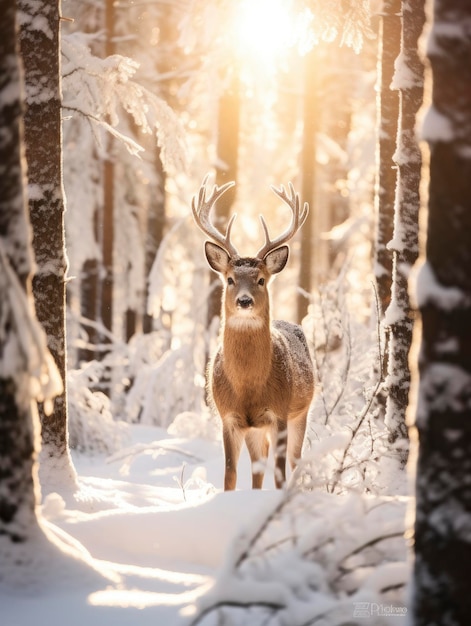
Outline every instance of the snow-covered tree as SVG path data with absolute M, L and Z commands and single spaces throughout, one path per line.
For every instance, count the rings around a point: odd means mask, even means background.
M 27 215 L 25 193 L 26 182 L 23 140 L 22 109 L 23 94 L 17 38 L 15 1 L 1 0 L 0 11 L 2 18 L 0 22 L 0 561 L 4 569 L 0 577 L 0 584 L 8 573 L 9 567 L 23 564 L 20 544 L 28 540 L 37 527 L 35 510 L 37 495 L 37 483 L 35 478 L 37 421 L 37 413 L 33 399 L 44 400 L 61 391 L 61 381 L 50 355 L 46 356 L 46 339 L 35 317 L 31 284 L 32 262 L 31 235 Z
M 424 67 L 419 55 L 418 40 L 421 35 L 425 21 L 425 1 L 402 0 L 402 22 L 401 53 L 396 62 L 393 87 L 400 91 L 400 110 L 398 126 L 397 147 L 394 158 L 398 171 L 394 215 L 394 238 L 388 245 L 388 249 L 393 251 L 393 278 L 391 302 L 387 310 L 385 322 L 389 328 L 388 373 L 386 382 L 387 394 L 385 421 L 390 433 L 390 443 L 396 444 L 401 465 L 405 466 L 408 454 L 408 435 L 406 423 L 406 413 L 410 383 L 410 373 L 408 360 L 413 328 L 413 314 L 408 292 L 408 280 L 411 268 L 418 258 L 420 187 L 422 162 L 421 153 L 416 136 L 416 118 L 423 100 Z
M 33 280 L 33 288 L 38 318 L 46 331 L 49 348 L 60 371 L 63 382 L 63 393 L 55 399 L 53 415 L 47 417 L 40 406 L 42 428 L 43 456 L 61 467 L 60 472 L 55 467 L 54 472 L 58 480 L 75 481 L 75 475 L 68 448 L 67 403 L 66 388 L 65 291 L 67 264 L 65 249 L 64 222 L 65 203 L 62 176 L 62 149 L 59 27 L 60 23 L 60 2 L 19 0 L 20 39 L 26 86 L 25 133 L 26 154 L 28 166 L 30 220 L 33 228 L 33 245 L 37 267 Z
M 392 276 L 392 254 L 387 247 L 393 235 L 395 189 L 396 183 L 396 171 L 393 167 L 393 155 L 395 151 L 399 108 L 398 92 L 391 89 L 391 84 L 394 72 L 394 63 L 400 51 L 401 27 L 401 0 L 384 0 L 381 12 L 381 29 L 379 41 L 378 67 L 377 116 L 378 123 L 377 140 L 376 221 L 377 219 L 374 255 L 374 271 L 382 313 L 384 314 L 390 300 Z
M 471 392 L 471 65 L 471 6 L 459 0 L 434 0 L 434 19 L 427 50 L 433 73 L 432 103 L 424 122 L 424 134 L 430 145 L 430 178 L 426 259 L 418 277 L 417 297 L 422 317 L 422 341 L 419 362 L 420 375 L 416 419 L 419 436 L 419 450 L 416 485 L 415 563 L 413 587 L 413 624 L 418 625 L 463 625 L 468 623 L 471 610 L 469 583 L 471 576 Z
M 159 13 L 170 10 L 169 5 L 113 5 L 114 53 L 107 56 L 103 46 L 104 4 L 94 3 L 95 12 L 77 2 L 70 5 L 69 10 L 76 20 L 67 26 L 62 38 L 64 108 L 65 184 L 68 200 L 66 223 L 67 244 L 72 274 L 78 279 L 69 285 L 68 293 L 77 335 L 80 331 L 78 323 L 84 324 L 81 336 L 89 341 L 81 343 L 86 349 L 99 342 L 100 333 L 107 341 L 126 336 L 124 318 L 129 317 L 128 334 L 139 325 L 145 309 L 146 280 L 152 261 L 146 255 L 148 229 L 154 229 L 149 248 L 155 252 L 154 240 L 162 238 L 161 205 L 155 208 L 164 193 L 162 169 L 175 175 L 185 171 L 185 140 L 181 123 L 167 103 L 162 85 L 165 81 L 155 69 L 159 55 L 153 32 L 159 29 Z M 113 290 L 113 312 L 112 337 L 103 325 L 109 325 L 108 309 L 103 303 L 101 284 L 105 262 L 109 267 L 111 255 L 114 267 L 105 271 L 120 279 L 104 283 Z M 81 350 L 80 357 L 90 359 L 91 351 Z M 105 169 L 113 180 L 105 183 Z M 113 138 L 112 149 L 108 138 L 111 134 Z M 102 167 L 107 160 L 111 167 Z M 102 313 L 106 307 L 107 320 Z M 104 252 L 104 236 L 107 244 Z

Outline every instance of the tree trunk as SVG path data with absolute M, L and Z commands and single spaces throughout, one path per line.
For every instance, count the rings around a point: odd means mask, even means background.
M 392 254 L 387 247 L 393 236 L 394 210 L 396 172 L 393 168 L 393 155 L 395 151 L 399 108 L 399 94 L 390 88 L 394 72 L 394 63 L 400 51 L 401 29 L 401 0 L 384 0 L 381 17 L 380 47 L 378 58 L 378 84 L 377 111 L 378 121 L 377 144 L 377 159 L 378 167 L 376 185 L 376 227 L 374 269 L 382 315 L 385 311 L 390 301 L 392 277 Z
M 113 263 L 114 239 L 114 182 L 115 176 L 114 169 L 114 143 L 113 138 L 110 134 L 107 139 L 107 157 L 104 163 L 103 182 L 104 186 L 103 207 L 101 229 L 102 259 L 103 265 L 102 270 L 103 274 L 100 286 L 101 305 L 100 314 L 100 320 L 108 331 L 113 331 L 113 282 L 114 278 Z M 105 56 L 110 57 L 115 53 L 114 36 L 114 0 L 106 0 L 105 26 L 106 32 Z M 108 337 L 103 335 L 99 340 L 107 343 Z
M 317 99 L 316 63 L 317 55 L 314 49 L 305 56 L 304 77 L 303 137 L 301 161 L 302 183 L 302 202 L 308 202 L 310 209 L 306 222 L 301 231 L 301 240 L 299 282 L 300 291 L 297 300 L 297 320 L 300 324 L 307 314 L 309 301 L 308 296 L 312 287 L 312 274 L 313 244 L 312 240 L 314 231 L 315 215 L 316 157 L 316 137 L 318 112 Z
M 75 482 L 75 476 L 68 448 L 66 377 L 65 291 L 67 264 L 65 252 L 64 220 L 65 202 L 63 193 L 59 29 L 60 19 L 59 2 L 46 0 L 19 0 L 18 7 L 22 16 L 20 31 L 21 50 L 25 73 L 26 95 L 25 130 L 26 155 L 28 164 L 30 221 L 33 229 L 33 245 L 37 266 L 33 281 L 33 290 L 38 318 L 46 332 L 49 349 L 53 356 L 63 381 L 64 391 L 55 401 L 54 410 L 50 416 L 46 416 L 40 404 L 39 409 L 42 426 L 43 457 L 53 459 L 61 465 L 61 476 L 54 472 L 54 479 Z
M 240 92 L 238 76 L 234 73 L 227 88 L 220 98 L 219 105 L 217 149 L 216 178 L 216 185 L 222 185 L 230 181 L 237 181 L 238 175 L 239 128 L 240 120 Z M 212 271 L 210 277 L 210 293 L 208 301 L 207 328 L 211 328 L 213 319 L 220 316 L 222 291 L 219 277 Z M 216 203 L 216 214 L 215 223 L 224 229 L 229 218 L 231 209 L 235 199 L 236 192 L 235 187 L 228 190 Z
M 352 95 L 355 87 L 355 67 L 358 58 L 351 49 L 343 47 L 336 48 L 329 45 L 327 51 L 328 56 L 335 59 L 330 70 L 324 78 L 323 99 L 323 112 L 326 118 L 326 133 L 330 139 L 334 140 L 337 146 L 347 154 L 348 148 L 352 114 Z M 326 168 L 327 180 L 327 191 L 325 199 L 328 219 L 325 230 L 329 231 L 347 220 L 350 214 L 350 200 L 344 189 L 348 176 L 348 162 L 340 159 L 331 158 Z M 336 277 L 345 261 L 346 251 L 335 242 L 327 241 L 327 252 L 326 257 L 328 273 L 325 274 L 330 278 Z M 324 197 L 321 203 L 324 205 Z
M 418 257 L 418 244 L 421 168 L 422 164 L 421 152 L 416 137 L 416 117 L 423 101 L 424 66 L 419 57 L 418 44 L 425 22 L 425 0 L 402 0 L 402 11 L 401 65 L 396 70 L 395 86 L 400 91 L 400 109 L 397 148 L 394 158 L 398 171 L 396 197 L 394 238 L 388 249 L 393 250 L 393 280 L 391 305 L 386 314 L 386 322 L 389 326 L 388 375 L 386 386 L 388 390 L 385 421 L 389 431 L 389 442 L 395 444 L 401 466 L 405 467 L 408 456 L 408 434 L 406 418 L 410 384 L 410 373 L 408 359 L 412 339 L 413 317 L 408 291 L 408 280 L 411 269 Z M 403 442 L 399 447 L 399 439 Z
M 422 341 L 419 363 L 420 380 L 416 422 L 419 433 L 419 454 L 417 471 L 413 618 L 416 625 L 464 626 L 470 623 L 471 597 L 469 583 L 471 579 L 471 491 L 469 484 L 471 473 L 471 150 L 471 41 L 469 33 L 471 6 L 459 0 L 435 0 L 433 26 L 428 47 L 433 75 L 432 105 L 425 121 L 424 132 L 431 149 L 429 207 L 425 265 L 421 270 L 417 290 L 422 320 Z
M 0 153 L 0 357 L 1 361 L 0 374 L 0 561 L 3 567 L 8 567 L 15 559 L 15 545 L 28 539 L 36 523 L 35 511 L 36 501 L 36 488 L 33 476 L 33 468 L 35 461 L 35 444 L 33 420 L 38 418 L 32 411 L 32 405 L 27 391 L 25 398 L 24 390 L 29 390 L 27 355 L 21 349 L 21 322 L 11 302 L 12 293 L 32 303 L 30 276 L 32 264 L 32 257 L 24 191 L 26 187 L 25 166 L 22 151 L 21 97 L 20 63 L 16 31 L 16 4 L 14 0 L 0 0 Z M 6 356 L 6 346 L 16 347 L 17 354 Z
M 165 190 L 166 174 L 162 166 L 162 162 L 160 156 L 160 149 L 156 149 L 155 158 L 157 173 L 158 186 L 151 190 L 151 196 L 149 200 L 149 207 L 147 223 L 145 263 L 145 275 L 146 281 L 148 281 L 154 261 L 163 239 L 166 220 L 166 194 Z M 153 328 L 153 317 L 145 311 L 143 319 L 143 333 L 150 333 Z M 145 301 L 147 304 L 147 292 Z

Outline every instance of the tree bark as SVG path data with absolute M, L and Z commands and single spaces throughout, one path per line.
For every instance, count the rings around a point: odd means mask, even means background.
M 19 335 L 22 331 L 10 296 L 18 289 L 32 305 L 31 280 L 32 256 L 24 190 L 26 186 L 25 163 L 23 156 L 22 93 L 19 52 L 17 48 L 16 5 L 15 0 L 0 0 L 0 137 L 0 378 L 0 561 L 5 568 L 14 560 L 14 545 L 27 540 L 36 524 L 35 510 L 36 502 L 36 487 L 33 475 L 35 460 L 34 414 L 29 396 L 25 397 L 24 390 L 28 388 L 27 357 L 20 350 Z M 7 346 L 16 348 L 17 354 L 6 354 Z
M 468 590 L 471 577 L 471 491 L 469 484 L 471 473 L 471 150 L 471 7 L 460 0 L 435 0 L 433 25 L 428 46 L 433 75 L 432 105 L 424 124 L 424 134 L 430 145 L 430 184 L 426 262 L 419 277 L 417 289 L 422 320 L 422 340 L 419 363 L 420 380 L 416 422 L 419 434 L 419 450 L 416 489 L 415 549 L 413 619 L 416 625 L 464 626 L 469 623 L 471 612 L 471 595 Z
M 394 72 L 394 63 L 400 51 L 401 29 L 401 0 L 384 0 L 381 14 L 380 45 L 378 57 L 378 85 L 377 108 L 378 123 L 377 140 L 377 157 L 378 169 L 376 179 L 376 224 L 374 269 L 381 311 L 383 315 L 390 301 L 392 278 L 392 254 L 387 247 L 393 236 L 394 210 L 396 172 L 393 168 L 393 155 L 395 151 L 399 108 L 399 94 L 390 88 Z
M 33 233 L 33 246 L 37 267 L 33 280 L 33 290 L 38 318 L 46 333 L 49 347 L 62 378 L 64 391 L 55 401 L 53 414 L 45 416 L 43 406 L 39 406 L 42 428 L 43 456 L 60 459 L 71 480 L 75 480 L 68 448 L 66 377 L 65 293 L 67 262 L 65 251 L 64 219 L 65 205 L 62 176 L 61 96 L 59 31 L 60 17 L 59 2 L 46 0 L 19 0 L 18 5 L 21 16 L 20 32 L 21 52 L 24 64 L 26 92 L 25 137 L 29 184 L 29 212 Z
M 395 210 L 394 239 L 388 247 L 393 253 L 393 277 L 391 305 L 386 314 L 386 322 L 389 326 L 388 375 L 386 382 L 387 394 L 385 422 L 389 430 L 389 442 L 395 444 L 401 467 L 406 465 L 409 447 L 406 420 L 410 383 L 410 371 L 408 361 L 413 329 L 413 314 L 408 291 L 408 280 L 411 269 L 418 257 L 419 252 L 418 245 L 421 171 L 422 163 L 421 153 L 416 137 L 416 116 L 423 102 L 424 67 L 418 53 L 418 41 L 425 23 L 425 0 L 402 0 L 402 30 L 400 63 L 396 69 L 395 83 L 400 95 L 400 108 L 397 147 L 394 159 L 398 169 Z
M 114 143 L 112 135 L 107 137 L 107 157 L 104 162 L 103 181 L 104 188 L 102 221 L 101 228 L 102 260 L 103 264 L 102 270 L 103 274 L 100 285 L 101 306 L 100 318 L 105 328 L 109 331 L 113 331 L 113 293 L 114 271 L 113 257 L 114 247 L 114 186 L 115 178 L 114 155 Z M 114 36 L 114 0 L 106 0 L 105 21 L 106 37 L 105 46 L 105 56 L 110 57 L 115 53 Z M 102 336 L 99 341 L 108 342 L 108 337 Z

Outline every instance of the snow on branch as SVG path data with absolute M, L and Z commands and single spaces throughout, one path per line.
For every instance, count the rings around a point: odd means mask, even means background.
M 369 38 L 373 37 L 370 25 L 370 9 L 368 0 L 351 0 L 341 3 L 341 11 L 337 0 L 306 0 L 301 2 L 312 15 L 311 25 L 311 36 L 314 44 L 322 40 L 330 42 L 338 38 L 341 46 L 345 45 L 352 48 L 358 53 L 363 45 L 364 37 Z
M 138 156 L 144 148 L 119 129 L 120 116 L 124 113 L 130 116 L 137 127 L 145 134 L 155 133 L 163 164 L 167 171 L 181 171 L 185 169 L 187 158 L 184 131 L 177 117 L 169 106 L 160 98 L 132 79 L 140 64 L 130 58 L 115 54 L 104 59 L 93 55 L 87 43 L 87 37 L 82 33 L 73 33 L 62 38 L 63 106 L 64 110 L 81 115 L 102 130 L 110 133 L 122 142 L 131 154 Z M 100 133 L 95 133 L 99 146 L 103 147 Z
M 32 297 L 27 295 L 11 265 L 0 238 L 0 273 L 2 285 L 2 318 L 0 331 L 2 335 L 3 352 L 0 364 L 0 378 L 18 381 L 19 396 L 18 401 L 22 404 L 26 404 L 33 400 L 44 403 L 45 414 L 50 414 L 52 410 L 52 400 L 62 392 L 63 384 L 57 367 L 47 347 L 45 334 L 35 316 Z M 25 371 L 29 376 L 24 376 Z
M 270 497 L 269 506 L 261 507 L 261 511 L 234 543 L 214 586 L 192 606 L 191 626 L 216 623 L 245 624 L 289 624 L 293 626 L 320 623 L 333 626 L 340 623 L 361 624 L 355 620 L 356 603 L 363 601 L 392 603 L 403 609 L 403 591 L 409 576 L 404 529 L 405 501 L 381 498 L 367 499 L 355 493 L 343 498 L 319 492 L 315 494 L 303 492 L 291 487 L 280 494 L 274 503 Z

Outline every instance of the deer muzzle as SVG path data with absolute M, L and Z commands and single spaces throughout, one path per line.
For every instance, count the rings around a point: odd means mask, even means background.
M 247 295 L 243 295 L 239 297 L 238 297 L 236 301 L 237 308 L 248 309 L 252 308 L 254 304 L 254 299 Z

